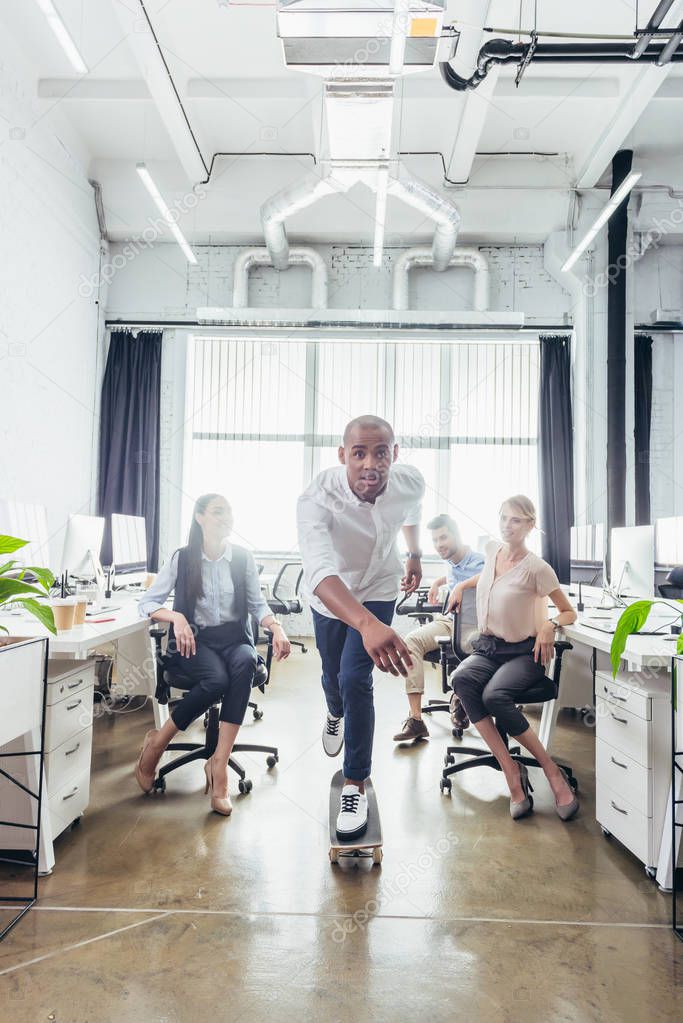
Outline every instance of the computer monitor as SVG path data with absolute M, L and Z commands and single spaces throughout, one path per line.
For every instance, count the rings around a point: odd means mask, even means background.
M 61 571 L 75 577 L 93 579 L 102 575 L 100 557 L 105 521 L 102 517 L 79 515 L 70 515 L 67 523 L 61 566 Z
M 147 572 L 146 523 L 144 517 L 118 514 L 112 514 L 111 519 L 112 543 L 112 559 L 115 566 L 117 576 L 125 575 L 125 584 L 135 584 L 144 582 Z
M 611 562 L 610 584 L 613 593 L 620 596 L 655 597 L 654 581 L 654 556 L 655 552 L 654 535 L 654 525 L 647 526 L 612 528 L 611 533 L 611 543 L 610 548 Z
M 49 551 L 47 513 L 44 505 L 28 503 L 7 499 L 0 499 L 0 534 L 8 535 L 28 541 L 27 545 L 12 554 L 10 559 L 19 562 L 19 566 L 33 566 L 45 568 L 51 568 Z

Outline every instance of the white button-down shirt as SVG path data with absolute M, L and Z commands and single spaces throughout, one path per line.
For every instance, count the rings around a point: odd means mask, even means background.
M 300 497 L 297 508 L 298 540 L 303 563 L 305 591 L 312 607 L 326 617 L 334 617 L 321 600 L 315 596 L 314 590 L 325 577 L 338 576 L 359 602 L 396 599 L 403 567 L 396 545 L 397 532 L 405 525 L 419 525 L 421 517 L 421 502 L 425 489 L 424 479 L 416 468 L 396 462 L 391 467 L 386 490 L 372 503 L 359 500 L 349 486 L 346 467 L 342 465 L 322 471 Z
M 228 622 L 238 620 L 239 615 L 235 603 L 235 593 L 230 567 L 233 549 L 229 542 L 218 559 L 210 560 L 202 550 L 202 580 L 204 595 L 197 600 L 194 618 L 195 624 L 200 627 L 216 626 Z M 177 550 L 169 561 L 163 566 L 150 587 L 138 602 L 140 617 L 147 617 L 164 606 L 166 600 L 176 585 L 179 555 Z M 247 550 L 245 582 L 248 612 L 257 618 L 259 623 L 272 614 L 268 605 L 262 595 L 256 565 L 252 554 Z

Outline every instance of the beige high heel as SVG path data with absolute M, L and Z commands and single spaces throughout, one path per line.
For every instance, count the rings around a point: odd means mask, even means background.
M 211 810 L 225 816 L 229 816 L 232 812 L 233 807 L 229 795 L 226 797 L 220 797 L 214 796 L 213 791 L 212 760 L 208 759 L 205 763 L 204 768 L 206 779 L 205 794 L 211 792 Z
M 148 795 L 153 791 L 156 772 L 156 765 L 151 774 L 143 772 L 141 766 L 142 759 L 153 734 L 155 734 L 156 729 L 151 729 L 146 733 L 141 751 L 134 772 L 137 781 L 144 794 Z

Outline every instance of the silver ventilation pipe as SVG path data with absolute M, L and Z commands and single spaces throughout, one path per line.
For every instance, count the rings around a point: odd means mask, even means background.
M 342 189 L 329 173 L 322 177 L 315 172 L 292 184 L 288 185 L 265 202 L 260 209 L 265 242 L 273 266 L 278 270 L 286 270 L 289 265 L 289 245 L 284 224 L 285 219 L 322 198 Z
M 327 268 L 321 255 L 310 247 L 294 247 L 289 252 L 287 266 L 300 265 L 309 266 L 312 272 L 310 309 L 326 309 L 328 300 L 328 285 Z M 252 248 L 241 251 L 237 256 L 234 267 L 233 308 L 246 308 L 248 304 L 248 288 L 249 272 L 253 266 L 273 266 L 269 251 L 264 248 Z
M 488 262 L 486 258 L 477 248 L 456 248 L 447 263 L 447 267 L 468 267 L 474 271 L 474 310 L 484 312 L 490 310 L 490 278 Z M 432 249 L 425 247 L 413 247 L 403 252 L 395 264 L 393 280 L 393 310 L 409 310 L 409 277 L 411 269 L 415 267 L 430 267 L 435 268 Z

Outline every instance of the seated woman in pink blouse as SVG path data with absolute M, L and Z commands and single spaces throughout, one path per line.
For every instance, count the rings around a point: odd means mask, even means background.
M 474 653 L 462 662 L 452 676 L 452 684 L 469 717 L 499 763 L 511 793 L 510 810 L 513 819 L 524 817 L 532 811 L 527 768 L 513 760 L 492 718 L 537 760 L 546 775 L 554 796 L 557 815 L 565 822 L 576 814 L 579 804 L 564 773 L 550 757 L 516 704 L 523 702 L 525 692 L 543 678 L 553 656 L 556 628 L 575 622 L 576 616 L 551 565 L 526 549 L 525 540 L 537 521 L 533 503 L 525 496 L 519 495 L 506 500 L 500 509 L 500 529 L 503 542 L 489 543 L 482 572 L 457 585 L 452 592 L 447 609 L 458 611 L 464 590 L 475 587 L 479 636 L 473 642 Z M 559 613 L 551 622 L 547 618 L 547 600 L 549 596 Z

